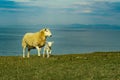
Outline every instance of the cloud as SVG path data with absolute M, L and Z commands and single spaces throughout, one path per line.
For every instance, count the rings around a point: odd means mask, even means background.
M 12 0 L 3 0 L 1 1 L 0 2 L 0 12 L 31 12 L 29 11 L 41 10 L 39 9 L 44 10 L 40 7 L 28 6 L 24 5 L 25 3 L 20 3 L 19 4 L 19 0 L 18 1 L 18 2 L 16 2 Z M 24 2 L 30 1 L 28 0 L 27 1 L 25 0 L 26 1 L 22 0 L 24 1 L 20 0 L 21 2 L 25 1 Z M 16 0 L 16 1 L 17 1 L 17 0 Z M 23 5 L 22 5 L 22 4 L 23 4 Z
M 24 9 L 20 9 L 12 8 L 0 8 L 0 11 L 24 11 Z
M 25 21 L 30 21 L 36 23 L 34 22 L 39 22 L 39 21 L 43 23 L 47 22 L 48 19 L 48 23 L 50 22 L 54 23 L 55 21 L 56 23 L 60 21 L 65 23 L 65 21 L 72 23 L 76 23 L 80 22 L 85 23 L 89 22 L 88 23 L 92 22 L 92 20 L 95 21 L 99 20 L 98 23 L 100 20 L 102 21 L 106 20 L 106 22 L 109 22 L 110 19 L 116 19 L 119 21 L 118 15 L 119 17 L 120 13 L 120 0 L 0 0 L 0 13 L 2 12 L 1 16 L 0 17 L 3 16 L 4 13 L 8 14 L 7 18 L 8 16 L 8 19 L 10 14 L 10 17 L 14 17 L 15 16 L 11 16 L 14 12 L 18 19 L 19 17 L 20 22 Z M 112 21 L 114 20 L 110 20 Z M 87 22 L 84 22 L 85 21 Z
M 82 5 L 85 6 L 90 5 L 94 2 L 85 1 L 81 1 L 83 2 L 74 2 L 73 5 Z
M 83 13 L 92 13 L 92 10 L 88 9 L 84 10 L 83 9 Z
M 25 11 L 34 11 L 34 10 L 38 11 L 42 11 L 48 13 L 55 13 L 62 14 L 60 13 L 64 14 L 62 13 L 69 14 L 75 14 L 84 15 L 88 14 L 93 15 L 111 15 L 116 14 L 120 11 L 119 7 L 120 9 L 120 1 L 118 0 L 76 0 L 72 1 L 68 0 L 8 0 L 8 2 L 14 2 L 14 5 L 11 5 L 11 7 L 15 8 L 16 12 L 18 8 L 18 12 L 20 9 L 20 11 L 24 10 Z M 13 10 L 14 12 L 14 9 L 10 9 Z M 2 8 L 4 8 L 3 6 Z M 8 10 L 10 10 L 9 8 Z
M 120 2 L 120 0 L 95 0 L 93 1 L 105 2 Z M 94 0 L 89 0 L 92 1 Z
M 9 11 L 17 11 L 15 12 L 19 11 L 23 11 L 22 7 L 17 5 L 14 1 L 2 0 L 4 1 L 0 1 L 0 12 Z
M 119 13 L 120 13 L 120 2 L 105 2 L 97 3 L 97 1 L 94 5 L 93 7 L 92 5 L 92 7 L 94 11 L 94 13 L 98 14 L 99 16 L 99 14 L 104 15 L 115 15 Z
M 20 2 L 31 2 L 31 0 L 10 0 L 8 1 Z
M 72 5 L 68 7 L 70 8 L 66 8 L 66 12 L 74 14 L 87 15 L 85 14 L 89 15 L 87 14 L 91 15 L 95 15 L 108 16 L 115 15 L 119 13 L 120 13 L 120 2 L 108 2 L 104 1 L 98 2 L 99 1 L 94 1 L 92 2 L 76 2 L 72 4 L 70 4 Z

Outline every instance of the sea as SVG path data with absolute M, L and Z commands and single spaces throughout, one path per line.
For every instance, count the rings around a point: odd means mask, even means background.
M 47 40 L 48 41 L 54 41 L 54 43 L 52 47 L 52 54 L 56 55 L 71 54 L 83 54 L 95 52 L 113 52 L 120 51 L 120 29 L 90 29 L 82 27 L 82 28 L 75 26 L 77 27 L 72 27 L 61 25 L 57 26 L 53 25 L 48 26 L 40 25 L 1 25 L 0 28 L 0 56 L 22 56 L 22 49 L 21 42 L 22 44 L 22 39 L 25 33 L 30 32 L 35 32 L 39 31 L 43 28 L 48 28 L 50 29 L 52 33 L 52 37 L 48 37 Z M 34 49 L 32 51 L 31 49 L 31 54 L 36 55 L 37 55 L 37 51 L 38 50 Z M 43 52 L 43 47 L 41 53 L 42 54 Z M 27 49 L 26 52 L 27 54 Z

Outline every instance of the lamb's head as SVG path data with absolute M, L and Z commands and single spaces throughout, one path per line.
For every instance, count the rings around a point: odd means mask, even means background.
M 48 46 L 51 47 L 54 42 L 53 41 L 51 42 L 47 42 Z
M 44 30 L 45 36 L 50 37 L 52 37 L 52 33 L 51 33 L 50 29 L 46 28 Z

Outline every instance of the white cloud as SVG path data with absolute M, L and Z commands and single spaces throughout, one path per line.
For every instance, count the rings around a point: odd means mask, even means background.
M 92 10 L 88 9 L 84 10 L 83 9 L 83 13 L 92 13 Z
M 91 2 L 84 1 L 80 2 L 81 1 L 77 2 L 74 2 L 73 6 L 74 5 L 84 5 L 82 6 L 87 5 L 91 5 L 93 3 Z
M 0 10 L 7 11 L 24 11 L 24 9 L 12 8 L 0 8 Z
M 89 14 L 93 12 L 91 9 L 85 9 L 81 10 L 83 9 L 80 10 L 78 9 L 72 12 L 69 13 L 76 14 Z
M 120 0 L 93 0 L 96 1 L 98 1 L 107 2 L 105 1 L 110 2 L 120 2 Z
M 10 0 L 8 1 L 20 2 L 31 2 L 31 0 Z
M 58 1 L 50 0 L 11 0 L 9 1 L 13 1 L 22 6 L 28 6 L 32 7 L 30 6 L 39 7 L 44 7 L 51 8 L 55 8 L 65 5 L 63 4 L 64 0 L 63 2 L 59 0 Z

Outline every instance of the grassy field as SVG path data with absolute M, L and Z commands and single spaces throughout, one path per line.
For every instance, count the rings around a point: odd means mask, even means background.
M 54 55 L 49 58 L 44 58 L 36 56 L 31 56 L 28 60 L 28 58 L 23 59 L 22 57 L 18 56 L 9 56 L 5 57 L 1 56 L 0 59 L 0 80 L 120 80 L 120 52 L 95 52 L 97 53 L 85 54 L 78 54 L 60 55 Z

